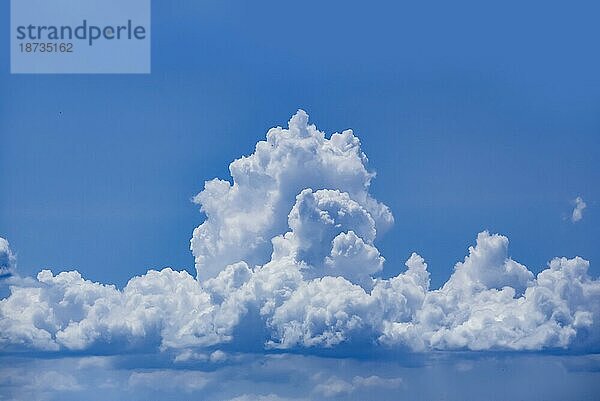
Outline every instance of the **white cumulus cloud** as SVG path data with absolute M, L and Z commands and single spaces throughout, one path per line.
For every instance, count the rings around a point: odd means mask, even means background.
M 369 186 L 374 175 L 365 168 L 367 160 L 360 148 L 360 141 L 350 130 L 333 134 L 329 139 L 313 125 L 308 124 L 308 115 L 300 109 L 290 120 L 287 129 L 279 127 L 269 130 L 265 140 L 257 143 L 253 154 L 233 161 L 229 166 L 232 182 L 218 179 L 207 182 L 204 189 L 195 199 L 207 216 L 206 221 L 195 230 L 191 242 L 191 248 L 195 257 L 199 278 L 215 277 L 226 265 L 243 260 L 252 266 L 266 263 L 271 253 L 271 240 L 288 229 L 288 215 L 298 195 L 305 189 L 334 189 L 342 194 L 337 201 L 351 204 L 342 206 L 365 210 L 380 230 L 387 228 L 394 220 L 388 208 L 374 200 L 369 194 Z M 305 215 L 308 220 L 315 216 Z
M 368 189 L 375 174 L 369 171 L 357 137 L 350 130 L 329 137 L 309 123 L 306 113 L 299 110 L 285 128 L 272 128 L 251 155 L 235 160 L 230 166 L 232 181 L 213 179 L 195 199 L 208 218 L 194 232 L 191 242 L 198 277 L 167 268 L 132 278 L 123 289 L 86 280 L 76 271 L 55 274 L 45 269 L 35 279 L 14 282 L 7 298 L 0 300 L 0 350 L 96 351 L 119 353 L 135 350 L 175 350 L 177 362 L 196 361 L 216 364 L 229 362 L 229 351 L 267 349 L 335 349 L 348 344 L 420 351 L 435 350 L 491 350 L 598 349 L 600 329 L 600 281 L 588 275 L 589 262 L 580 258 L 554 258 L 539 275 L 509 257 L 507 237 L 482 231 L 462 262 L 457 263 L 449 280 L 439 289 L 430 288 L 428 266 L 422 256 L 413 253 L 396 276 L 383 280 L 379 275 L 385 262 L 374 240 L 394 222 L 389 208 L 374 199 Z M 322 392 L 333 395 L 372 385 L 396 385 L 400 383 L 359 377 L 340 381 L 334 378 Z M 15 265 L 7 242 L 0 241 L 3 268 Z M 132 384 L 155 380 L 151 375 L 136 376 Z
M 0 279 L 13 275 L 15 271 L 15 266 L 16 260 L 14 255 L 11 250 L 9 242 L 5 238 L 0 237 Z

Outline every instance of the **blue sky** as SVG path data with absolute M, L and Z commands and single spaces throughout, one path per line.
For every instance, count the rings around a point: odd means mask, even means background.
M 77 269 L 86 279 L 124 287 L 130 278 L 164 266 L 196 274 L 190 243 L 192 231 L 206 219 L 191 199 L 203 189 L 205 180 L 229 178 L 228 163 L 250 153 L 271 127 L 284 126 L 300 107 L 326 135 L 352 128 L 369 160 L 368 168 L 377 172 L 370 194 L 391 209 L 396 224 L 374 243 L 386 260 L 381 277 L 396 276 L 413 252 L 418 252 L 428 264 L 432 290 L 443 285 L 483 229 L 509 237 L 508 255 L 538 274 L 553 257 L 582 257 L 590 261 L 589 276 L 600 276 L 600 227 L 598 220 L 600 169 L 600 72 L 598 5 L 591 1 L 570 3 L 509 1 L 492 5 L 474 1 L 402 3 L 398 2 L 256 2 L 208 1 L 152 2 L 152 75 L 11 75 L 7 56 L 0 59 L 0 236 L 9 240 L 21 277 L 34 276 L 44 267 L 57 272 Z M 569 219 L 578 195 L 588 204 L 580 221 L 574 223 Z M 9 26 L 8 2 L 0 5 L 0 21 Z M 9 40 L 0 40 L 0 54 L 9 54 Z
M 121 284 L 152 267 L 191 268 L 188 241 L 192 230 L 203 218 L 188 200 L 202 189 L 204 180 L 227 176 L 227 163 L 248 152 L 271 126 L 283 125 L 297 108 L 305 108 L 321 129 L 329 133 L 352 127 L 361 138 L 373 169 L 379 172 L 372 191 L 394 211 L 397 225 L 381 242 L 382 252 L 391 263 L 400 263 L 413 251 L 419 251 L 431 262 L 435 282 L 441 284 L 479 230 L 487 228 L 510 236 L 514 257 L 539 270 L 554 255 L 598 257 L 598 225 L 593 222 L 600 177 L 599 144 L 600 57 L 594 50 L 598 29 L 591 3 L 566 8 L 545 2 L 526 5 L 510 2 L 493 7 L 471 2 L 456 4 L 395 5 L 388 3 L 367 7 L 361 3 L 284 5 L 273 2 L 249 5 L 212 1 L 153 5 L 153 73 L 147 76 L 63 75 L 9 75 L 8 59 L 2 61 L 0 108 L 2 140 L 0 212 L 1 230 L 20 255 L 18 268 L 31 275 L 42 267 L 77 268 L 91 278 Z M 569 202 L 580 194 L 588 202 L 587 217 L 575 226 L 562 219 L 572 208 Z M 8 23 L 8 5 L 3 6 L 2 18 Z

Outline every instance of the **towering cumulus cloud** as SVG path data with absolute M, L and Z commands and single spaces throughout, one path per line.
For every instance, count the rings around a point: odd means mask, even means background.
M 198 276 L 166 269 L 132 278 L 123 289 L 84 280 L 78 272 L 40 272 L 35 280 L 14 280 L 8 297 L 0 301 L 0 347 L 6 349 L 126 351 L 144 349 L 176 350 L 180 361 L 204 355 L 209 359 L 223 359 L 214 349 L 321 349 L 353 344 L 419 351 L 436 350 L 534 350 L 547 349 L 590 350 L 598 347 L 600 336 L 600 282 L 588 276 L 589 263 L 581 258 L 554 258 L 538 276 L 508 256 L 508 238 L 482 231 L 462 262 L 457 263 L 449 280 L 440 289 L 431 289 L 427 264 L 421 256 L 412 254 L 397 276 L 387 279 L 379 278 L 385 261 L 374 240 L 394 222 L 390 210 L 371 196 L 368 189 L 375 174 L 369 171 L 357 137 L 350 130 L 325 137 L 300 110 L 291 119 L 287 128 L 272 128 L 251 154 L 230 163 L 231 181 L 214 179 L 194 198 L 206 215 L 206 221 L 194 230 L 191 246 Z M 2 271 L 11 271 L 15 261 L 4 239 L 0 243 Z
M 388 208 L 374 200 L 369 194 L 369 184 L 374 175 L 366 170 L 366 158 L 360 149 L 360 143 L 350 130 L 334 134 L 329 139 L 313 125 L 308 125 L 308 115 L 303 111 L 299 111 L 289 120 L 289 129 L 273 128 L 267 134 L 266 141 L 259 141 L 252 155 L 238 159 L 229 165 L 233 183 L 217 179 L 207 182 L 204 190 L 194 198 L 208 217 L 194 232 L 191 243 L 199 279 L 215 277 L 226 265 L 243 260 L 251 265 L 264 264 L 270 259 L 273 238 L 284 233 L 291 227 L 295 233 L 296 243 L 303 237 L 341 232 L 335 228 L 336 224 L 359 225 L 370 232 L 364 232 L 365 240 L 372 242 L 375 236 L 375 224 L 380 231 L 392 224 L 393 218 Z M 309 257 L 310 245 L 305 241 L 300 245 L 302 253 Z M 336 191 L 310 191 L 312 190 L 331 189 Z M 336 214 L 341 221 L 333 222 Z M 297 204 L 290 215 L 295 199 Z M 347 212 L 348 216 L 342 217 Z

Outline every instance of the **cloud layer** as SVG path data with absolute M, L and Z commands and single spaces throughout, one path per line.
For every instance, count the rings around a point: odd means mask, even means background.
M 595 400 L 600 389 L 600 360 L 598 356 L 497 353 L 493 355 L 487 354 L 444 353 L 411 355 L 413 359 L 392 357 L 369 360 L 350 358 L 326 358 L 288 353 L 275 355 L 253 354 L 230 354 L 226 362 L 168 362 L 172 355 L 166 352 L 149 355 L 97 356 L 73 356 L 66 358 L 33 358 L 29 356 L 0 355 L 0 395 L 5 399 L 15 401 L 41 400 L 46 401 L 162 400 L 269 401 L 377 400 L 382 401 L 415 400 L 480 401 L 504 401 L 508 399 L 560 401 L 567 400 Z
M 371 196 L 368 189 L 374 174 L 369 171 L 357 137 L 350 130 L 327 137 L 308 121 L 308 115 L 300 110 L 289 122 L 288 128 L 272 128 L 250 156 L 239 158 L 230 165 L 232 181 L 213 179 L 195 199 L 208 218 L 194 231 L 191 246 L 198 276 L 166 269 L 132 278 L 122 291 L 113 286 L 87 281 L 77 272 L 40 272 L 35 280 L 13 279 L 10 296 L 0 301 L 0 347 L 6 350 L 19 349 L 121 352 L 136 349 L 180 350 L 183 359 L 205 354 L 197 349 L 321 349 L 356 344 L 418 351 L 437 350 L 487 350 L 596 349 L 599 343 L 600 282 L 588 276 L 589 263 L 581 258 L 554 258 L 538 276 L 508 256 L 508 238 L 482 231 L 462 262 L 457 263 L 449 280 L 440 289 L 430 289 L 428 266 L 420 255 L 412 254 L 399 274 L 386 280 L 378 277 L 385 261 L 375 245 L 375 239 L 394 222 L 390 210 Z M 7 242 L 0 240 L 2 269 L 15 265 Z M 331 389 L 369 386 L 368 378 L 331 384 Z

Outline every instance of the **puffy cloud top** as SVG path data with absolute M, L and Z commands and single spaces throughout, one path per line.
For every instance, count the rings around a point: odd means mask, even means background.
M 308 115 L 300 109 L 290 120 L 287 129 L 279 127 L 269 130 L 265 141 L 258 142 L 252 155 L 235 160 L 229 167 L 233 182 L 217 179 L 207 182 L 204 189 L 195 199 L 207 216 L 206 221 L 194 230 L 191 246 L 195 258 L 198 277 L 202 279 L 214 277 L 227 265 L 243 260 L 252 266 L 266 263 L 271 253 L 271 239 L 286 231 L 289 214 L 298 194 L 307 189 L 337 189 L 339 201 L 359 213 L 359 208 L 367 212 L 362 214 L 372 220 L 370 238 L 375 236 L 375 225 L 381 230 L 391 225 L 394 219 L 388 208 L 374 200 L 368 193 L 371 180 L 374 175 L 366 169 L 367 157 L 361 152 L 359 139 L 349 130 L 333 134 L 329 139 L 313 125 L 308 124 Z M 331 193 L 329 202 L 334 202 L 335 193 Z M 290 225 L 299 218 L 290 216 Z M 327 195 L 323 193 L 318 198 L 323 198 Z M 314 217 L 305 215 L 306 219 Z
M 211 355 L 210 359 L 221 360 L 214 348 L 243 349 L 301 349 L 334 348 L 344 344 L 417 350 L 486 350 L 597 349 L 599 343 L 600 301 L 600 282 L 588 275 L 589 262 L 579 258 L 553 258 L 548 267 L 537 275 L 509 257 L 507 237 L 482 231 L 462 262 L 457 263 L 449 280 L 440 289 L 431 289 L 427 264 L 421 256 L 412 253 L 401 273 L 386 280 L 378 277 L 385 261 L 375 245 L 375 238 L 394 221 L 389 209 L 368 194 L 373 173 L 368 171 L 360 143 L 350 130 L 327 137 L 308 122 L 307 113 L 300 111 L 291 118 L 287 129 L 272 128 L 251 155 L 234 161 L 230 166 L 232 181 L 213 179 L 195 199 L 208 218 L 195 230 L 191 242 L 198 276 L 166 269 L 132 278 L 123 289 L 86 280 L 77 272 L 40 272 L 35 280 L 20 280 L 12 284 L 10 296 L 0 301 L 0 349 L 24 349 L 122 352 L 134 349 L 178 349 L 182 360 L 197 355 Z M 12 255 L 5 240 L 0 245 L 2 266 L 11 266 Z M 347 386 L 368 385 L 360 380 Z

